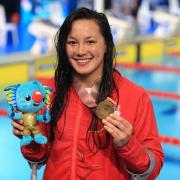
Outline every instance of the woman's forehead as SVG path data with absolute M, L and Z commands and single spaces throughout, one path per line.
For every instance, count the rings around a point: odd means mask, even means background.
M 77 20 L 73 22 L 71 30 L 69 34 L 71 36 L 75 35 L 79 35 L 83 36 L 84 35 L 89 36 L 98 35 L 100 34 L 101 36 L 101 33 L 99 27 L 99 26 L 95 20 L 91 20 L 83 19 L 81 20 Z

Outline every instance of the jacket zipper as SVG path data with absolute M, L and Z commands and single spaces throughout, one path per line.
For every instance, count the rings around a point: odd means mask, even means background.
M 75 176 L 76 172 L 75 174 L 76 168 L 76 161 L 77 147 L 78 133 L 79 131 L 80 119 L 82 112 L 82 108 L 79 108 L 79 111 L 77 111 L 77 118 L 75 120 L 75 124 L 74 129 L 75 127 L 74 132 L 73 142 L 72 157 L 71 172 L 71 180 L 75 180 L 76 179 Z M 78 107 L 77 108 L 78 110 Z

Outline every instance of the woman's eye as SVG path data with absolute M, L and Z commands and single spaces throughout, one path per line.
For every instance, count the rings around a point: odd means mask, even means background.
M 26 101 L 30 101 L 31 99 L 32 98 L 28 95 L 27 97 L 26 95 Z
M 75 41 L 68 41 L 67 44 L 72 45 L 76 45 L 78 43 Z
M 94 44 L 96 42 L 94 40 L 90 40 L 86 42 L 89 44 Z

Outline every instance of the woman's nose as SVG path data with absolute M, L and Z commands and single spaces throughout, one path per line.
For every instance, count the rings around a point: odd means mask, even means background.
M 80 56 L 84 55 L 86 52 L 86 48 L 84 44 L 79 44 L 78 48 L 77 49 L 77 54 Z

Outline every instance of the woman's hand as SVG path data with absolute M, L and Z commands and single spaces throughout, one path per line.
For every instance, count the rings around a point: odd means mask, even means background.
M 119 115 L 113 114 L 111 114 L 111 115 L 102 120 L 102 121 L 104 125 L 104 129 L 112 135 L 114 142 L 114 144 L 120 147 L 123 146 L 128 143 L 128 142 L 131 137 L 133 130 L 133 128 L 131 124 L 125 119 Z
M 13 134 L 19 138 L 22 138 L 21 132 L 24 128 L 23 124 L 23 120 L 22 119 L 20 120 L 12 120 L 11 122 L 13 129 Z

